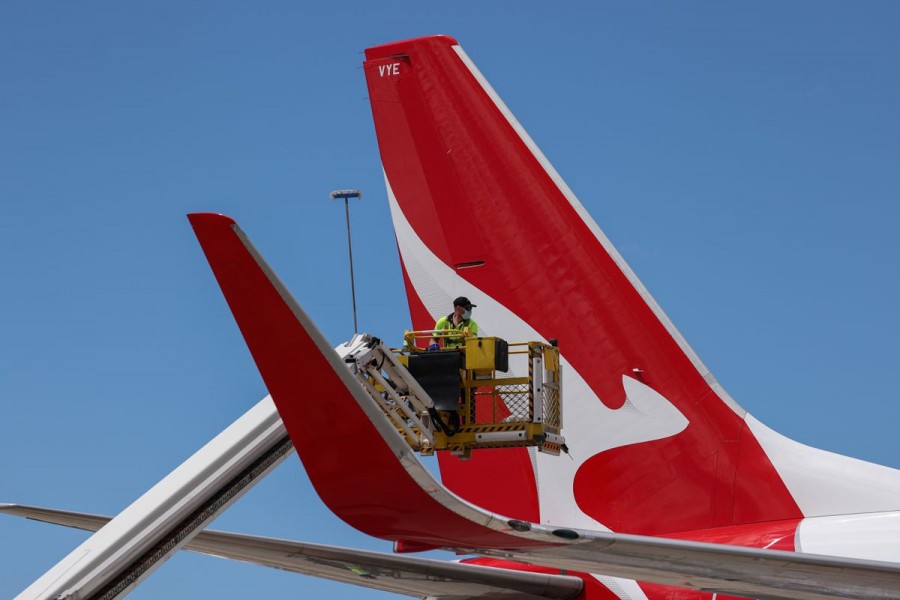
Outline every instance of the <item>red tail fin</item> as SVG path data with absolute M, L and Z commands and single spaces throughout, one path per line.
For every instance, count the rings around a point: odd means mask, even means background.
M 567 369 L 564 375 L 564 430 L 574 461 L 515 450 L 478 452 L 469 464 L 441 457 L 444 482 L 463 497 L 487 508 L 524 519 L 587 527 L 600 525 L 627 532 L 655 534 L 804 516 L 796 498 L 803 476 L 788 457 L 777 470 L 770 448 L 798 455 L 805 453 L 755 422 L 721 388 L 453 38 L 438 36 L 404 41 L 367 49 L 365 71 L 415 329 L 425 329 L 450 310 L 453 297 L 465 295 L 478 305 L 475 315 L 482 333 L 512 339 L 557 338 Z M 822 469 L 812 480 L 846 468 L 821 466 L 830 461 L 820 452 L 815 461 Z M 820 511 L 824 505 L 808 500 L 803 512 Z M 888 497 L 881 494 L 872 505 L 882 506 Z M 790 472 L 790 489 L 779 471 Z

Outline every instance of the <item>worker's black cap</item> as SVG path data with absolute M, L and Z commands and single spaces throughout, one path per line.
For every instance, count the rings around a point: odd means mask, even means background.
M 472 304 L 470 300 L 466 297 L 461 297 L 456 298 L 453 302 L 453 306 L 461 306 L 469 309 L 478 305 Z

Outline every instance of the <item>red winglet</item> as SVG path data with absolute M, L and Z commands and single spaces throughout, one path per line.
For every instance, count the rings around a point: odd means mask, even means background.
M 231 218 L 212 214 L 193 214 L 188 216 L 217 280 L 311 480 L 320 497 L 336 515 L 355 528 L 377 537 L 428 546 L 497 548 L 547 545 L 518 535 L 501 520 L 490 520 L 489 526 L 473 523 L 469 518 L 483 512 L 453 496 L 434 480 L 408 449 L 391 442 L 372 422 L 380 415 L 335 352 Z M 369 402 L 377 414 L 366 413 L 362 407 Z

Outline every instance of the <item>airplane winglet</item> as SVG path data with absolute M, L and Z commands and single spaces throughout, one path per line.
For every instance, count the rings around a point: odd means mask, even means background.
M 375 537 L 441 547 L 516 547 L 548 544 L 514 530 L 505 518 L 491 515 L 453 495 L 431 476 L 357 382 L 316 326 L 231 218 L 214 214 L 193 214 L 188 216 L 215 276 L 317 493 L 335 514 L 352 526 Z
M 193 224 L 199 224 L 211 222 L 218 222 L 216 221 L 227 223 L 231 225 L 236 225 L 236 222 L 229 216 L 219 213 L 192 213 L 188 215 L 189 221 Z

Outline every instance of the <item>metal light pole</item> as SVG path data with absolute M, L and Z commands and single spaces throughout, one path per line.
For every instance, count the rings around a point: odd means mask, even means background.
M 331 200 L 344 199 L 347 230 L 348 250 L 350 270 L 351 290 L 353 313 L 354 333 L 358 333 L 354 275 L 352 253 L 351 233 L 350 228 L 349 203 L 349 198 L 361 198 L 361 190 L 350 189 L 346 190 L 337 190 L 330 192 Z

